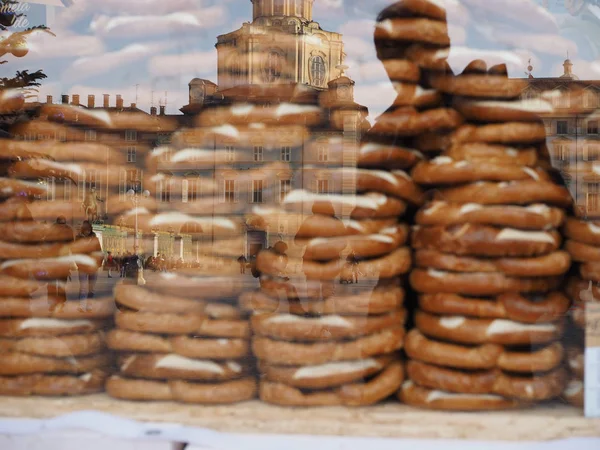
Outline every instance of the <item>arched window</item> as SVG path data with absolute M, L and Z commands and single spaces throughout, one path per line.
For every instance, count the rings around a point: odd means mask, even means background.
M 282 70 L 283 58 L 279 53 L 275 52 L 270 52 L 267 56 L 264 67 L 264 82 L 271 83 L 275 81 L 280 77 Z
M 284 15 L 284 12 L 285 0 L 274 0 L 274 15 Z
M 317 86 L 321 86 L 325 83 L 326 73 L 326 68 L 324 59 L 320 56 L 316 56 L 312 58 L 310 65 L 311 77 L 313 84 Z

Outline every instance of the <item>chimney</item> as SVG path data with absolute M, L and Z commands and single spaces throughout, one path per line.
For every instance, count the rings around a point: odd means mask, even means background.
M 69 95 L 62 95 L 61 98 L 62 104 L 68 104 L 69 102 Z
M 72 97 L 72 104 L 75 105 L 80 105 L 80 95 L 76 94 L 75 93 Z
M 47 95 L 47 104 L 52 104 L 53 102 L 53 96 L 51 95 Z
M 166 107 L 165 105 L 160 105 L 160 115 L 163 116 L 165 115 L 165 111 Z
M 124 105 L 123 98 L 122 100 L 122 95 L 117 95 L 116 98 L 116 105 L 117 109 L 121 109 L 122 110 Z
M 131 109 L 135 109 L 137 108 L 137 104 L 135 103 L 131 103 Z
M 152 108 L 151 106 L 150 112 L 152 116 L 156 116 L 157 114 L 157 108 L 153 106 Z
M 88 95 L 88 108 L 95 108 L 95 95 Z
M 103 97 L 104 97 L 103 104 L 103 108 L 109 108 L 109 101 L 110 95 L 108 94 L 104 94 Z

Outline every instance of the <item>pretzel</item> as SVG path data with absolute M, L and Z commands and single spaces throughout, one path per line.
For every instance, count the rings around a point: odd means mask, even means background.
M 105 347 L 104 337 L 102 333 L 92 333 L 90 334 L 84 334 L 70 335 L 51 338 L 45 337 L 27 337 L 19 339 L 0 338 L 0 351 L 3 353 L 20 353 L 58 358 L 63 358 L 83 356 L 89 355 L 101 352 Z
M 546 295 L 532 296 L 525 296 L 519 293 L 510 293 L 502 294 L 492 299 L 466 297 L 454 294 L 435 293 L 431 294 L 424 294 L 419 296 L 419 307 L 427 312 L 436 314 L 465 316 L 481 318 L 500 319 L 506 319 L 519 322 L 530 323 L 536 323 L 560 320 L 566 314 L 570 306 L 570 300 L 560 292 L 550 292 Z
M 21 243 L 59 242 L 72 241 L 74 237 L 71 227 L 58 227 L 52 223 L 43 223 L 31 221 L 23 221 L 21 222 L 6 222 L 0 223 L 0 233 L 3 241 Z
M 236 126 L 229 124 L 219 125 L 221 126 L 210 127 L 181 129 L 173 133 L 171 140 L 171 146 L 178 149 L 204 149 L 211 150 L 215 148 L 215 143 L 219 146 L 226 138 L 228 145 L 242 146 L 258 140 L 264 145 L 264 148 L 277 148 L 281 145 L 280 137 L 285 135 L 291 147 L 301 147 L 307 139 L 309 132 L 306 127 L 301 125 L 279 126 L 279 125 L 260 127 L 251 127 L 252 124 L 243 126 Z
M 475 98 L 508 99 L 513 99 L 519 97 L 526 86 L 525 81 L 514 79 L 510 79 L 504 75 L 466 73 L 456 76 L 452 74 L 432 73 L 428 75 L 428 81 L 432 87 L 442 92 L 455 96 L 462 96 Z
M 410 173 L 416 183 L 428 185 L 448 185 L 481 181 L 495 181 L 540 180 L 549 181 L 550 178 L 546 171 L 539 168 L 531 169 L 533 168 L 505 165 L 500 165 L 492 162 L 482 161 L 473 162 L 462 160 L 455 160 L 448 156 L 440 156 L 429 161 L 424 161 L 417 164 Z
M 298 248 L 295 252 L 293 250 L 286 253 L 290 256 L 295 257 L 301 256 L 305 260 L 327 260 L 339 258 L 341 252 L 352 254 L 357 258 L 363 258 L 379 256 L 392 252 L 400 246 L 405 244 L 408 238 L 409 230 L 405 224 L 382 229 L 380 233 L 367 235 L 359 235 L 329 238 L 295 239 L 295 243 Z
M 495 368 L 510 372 L 521 373 L 544 372 L 554 369 L 562 363 L 564 352 L 563 346 L 556 342 L 541 348 L 530 351 L 511 351 L 498 344 L 483 344 L 475 346 L 468 346 L 438 341 L 427 338 L 417 329 L 413 329 L 407 334 L 404 347 L 408 356 L 412 359 L 432 364 L 460 369 L 479 370 L 490 370 Z
M 374 38 L 377 40 L 393 40 L 415 42 L 420 42 L 442 46 L 446 46 L 450 44 L 447 25 L 444 21 L 431 20 L 426 18 L 389 18 L 378 22 L 375 29 Z
M 457 5 L 441 2 L 434 0 L 403 0 L 393 3 L 382 11 L 379 16 L 380 18 L 391 17 L 411 17 L 415 16 L 420 17 L 425 17 L 444 22 L 447 20 L 447 16 L 446 9 L 453 7 L 457 7 L 460 5 Z
M 397 217 L 403 215 L 407 206 L 405 202 L 398 198 L 387 196 L 381 193 L 372 192 L 361 195 L 349 195 L 317 194 L 309 192 L 305 190 L 293 190 L 285 196 L 282 205 L 285 209 L 294 211 L 305 210 L 310 207 L 313 214 L 340 217 L 344 208 L 352 208 L 350 215 L 350 219 L 365 219 L 369 218 L 374 219 Z
M 438 108 L 419 112 L 413 107 L 400 107 L 391 112 L 384 113 L 379 117 L 371 130 L 371 133 L 391 134 L 397 136 L 416 136 L 425 132 L 434 132 L 442 130 L 456 129 L 463 123 L 463 119 L 458 112 L 449 108 Z
M 452 138 L 453 144 L 472 143 L 478 142 L 485 143 L 508 144 L 532 144 L 544 141 L 546 137 L 546 133 L 544 125 L 538 122 L 534 123 L 514 122 L 506 122 L 498 124 L 490 124 L 477 126 L 473 125 L 464 125 L 456 130 Z
M 581 243 L 593 246 L 600 246 L 600 223 L 598 222 L 580 220 L 572 217 L 568 217 L 565 224 L 564 231 L 566 237 Z
M 258 270 L 262 273 L 273 276 L 288 277 L 303 275 L 312 280 L 332 280 L 339 276 L 345 267 L 346 262 L 342 260 L 334 260 L 326 262 L 321 262 L 293 259 L 287 259 L 271 251 L 261 251 L 258 256 L 256 262 Z M 410 252 L 407 247 L 402 247 L 389 254 L 373 259 L 360 261 L 356 263 L 358 270 L 364 274 L 363 278 L 375 279 L 384 278 L 391 278 L 406 273 L 410 269 L 411 263 Z
M 196 125 L 200 127 L 207 127 L 216 126 L 226 123 L 234 125 L 245 125 L 249 123 L 264 123 L 272 125 L 292 125 L 303 124 L 309 126 L 314 126 L 318 124 L 322 121 L 322 114 L 321 110 L 318 106 L 287 103 L 283 102 L 275 106 L 254 105 L 250 103 L 246 103 L 234 104 L 230 106 L 212 108 L 204 111 L 200 114 L 196 120 Z
M 57 217 L 62 216 L 69 222 L 79 220 L 84 220 L 87 218 L 80 202 L 62 201 L 24 201 L 23 198 L 15 197 L 0 203 L 0 221 L 4 222 L 11 221 L 25 221 L 29 220 L 40 221 L 55 221 Z
M 24 107 L 25 103 L 25 96 L 20 90 L 16 89 L 2 89 L 0 92 L 0 114 L 8 114 L 16 112 L 20 110 Z
M 206 148 L 185 147 L 181 150 L 167 146 L 156 147 L 149 152 L 145 159 L 145 165 L 151 175 L 146 177 L 151 182 L 156 182 L 151 179 L 151 176 L 156 174 L 166 158 L 168 158 L 169 167 L 175 170 L 185 170 L 189 165 L 193 163 L 195 168 L 200 169 L 208 170 L 227 165 L 231 160 L 232 156 L 237 161 L 240 156 L 240 151 L 235 151 L 232 153 L 220 148 L 214 149 L 214 143 Z
M 246 338 L 250 335 L 250 330 L 248 322 L 243 320 L 213 320 L 201 314 L 186 313 L 186 314 L 140 312 L 121 311 L 116 313 L 115 318 L 116 327 L 132 331 L 155 333 L 170 335 L 188 334 L 202 336 L 238 338 Z
M 107 145 L 93 142 L 39 142 L 3 139 L 0 143 L 0 151 L 4 159 L 17 160 L 36 158 L 47 158 L 54 161 L 66 162 L 79 161 L 107 164 L 115 164 L 119 165 L 127 162 L 126 154 L 122 153 Z
M 288 313 L 298 315 L 310 314 L 315 315 L 335 314 L 350 315 L 383 314 L 397 310 L 402 306 L 404 298 L 404 290 L 400 287 L 376 288 L 369 292 L 346 296 L 338 295 L 321 300 L 299 300 L 285 298 L 281 300 L 271 297 L 260 291 L 247 292 L 242 294 L 239 300 L 241 308 L 246 311 L 260 313 Z
M 100 163 L 90 162 L 66 163 L 52 161 L 48 159 L 38 158 L 14 162 L 9 169 L 11 176 L 18 178 L 45 178 L 50 177 L 71 179 L 75 185 L 85 182 L 85 173 L 95 172 L 98 179 L 102 180 L 103 184 L 113 187 L 120 186 L 121 166 L 114 164 L 109 165 Z
M 221 360 L 222 359 L 237 359 L 245 357 L 249 354 L 249 341 L 244 339 L 228 339 L 224 338 L 210 339 L 181 336 L 164 337 L 159 335 L 135 332 L 121 329 L 110 330 L 107 336 L 107 346 L 113 350 L 130 353 L 174 353 L 188 358 Z
M 404 378 L 404 370 L 402 364 L 397 362 L 389 365 L 371 380 L 363 383 L 350 384 L 324 391 L 318 391 L 307 393 L 286 384 L 269 381 L 261 381 L 259 389 L 260 399 L 265 402 L 285 406 L 364 406 L 374 404 L 392 395 L 400 386 Z
M 108 327 L 109 322 L 105 320 L 95 319 L 73 319 L 73 320 L 49 318 L 27 318 L 23 319 L 0 319 L 0 336 L 13 338 L 22 337 L 41 337 L 58 336 L 89 333 L 105 329 Z
M 89 372 L 81 375 L 50 375 L 38 373 L 38 374 L 11 376 L 4 376 L 0 377 L 0 395 L 11 396 L 75 396 L 86 395 L 103 391 L 105 383 L 108 377 L 107 371 L 100 369 L 94 369 Z
M 61 319 L 95 319 L 111 317 L 115 309 L 113 297 L 87 299 L 87 307 L 84 311 L 80 306 L 79 302 L 73 301 L 65 302 L 57 297 L 50 296 L 46 298 L 6 297 L 0 299 L 0 317 L 23 318 L 37 317 L 44 318 L 42 317 Z M 58 306 L 49 308 L 49 304 L 55 304 Z
M 172 380 L 165 382 L 150 380 L 143 380 L 124 378 L 117 376 L 111 376 L 106 383 L 106 391 L 112 397 L 125 400 L 144 401 L 176 401 L 186 403 L 211 404 L 224 404 L 241 402 L 255 398 L 257 391 L 256 380 L 252 377 L 245 378 L 219 383 L 196 383 L 179 380 Z
M 267 364 L 259 361 L 259 372 L 264 379 L 302 389 L 325 389 L 363 380 L 376 374 L 393 362 L 397 361 L 397 357 L 393 355 L 383 355 L 370 358 L 353 361 L 336 362 L 310 366 L 279 366 Z
M 37 183 L 9 178 L 0 177 L 0 198 L 6 198 L 14 196 L 41 196 L 47 194 L 47 188 L 44 186 Z
M 79 125 L 103 129 L 118 130 L 122 130 L 129 129 L 146 132 L 172 132 L 176 130 L 177 126 L 177 122 L 171 118 L 160 116 L 154 116 L 139 112 L 134 112 L 120 111 L 113 113 L 103 110 L 99 111 L 95 110 L 91 110 L 77 105 L 57 104 L 44 104 L 41 108 L 40 113 L 42 117 L 46 117 L 51 121 L 75 123 Z
M 437 71 L 443 71 L 447 69 L 448 65 L 447 61 L 450 55 L 450 46 L 431 46 L 418 43 L 414 43 L 407 46 L 402 53 L 404 57 L 418 66 L 422 69 Z M 377 54 L 379 59 L 385 59 L 387 55 L 385 49 L 377 48 Z M 393 54 L 397 52 L 397 49 L 392 49 Z
M 415 266 L 445 271 L 462 272 L 471 272 L 488 273 L 501 272 L 506 275 L 520 277 L 553 276 L 561 275 L 567 272 L 571 266 L 571 258 L 567 252 L 559 251 L 540 256 L 525 258 L 508 258 L 484 259 L 465 256 L 458 256 L 433 250 L 418 250 L 415 254 Z
M 564 321 L 560 320 L 552 323 L 530 324 L 522 323 L 501 319 L 478 319 L 461 316 L 439 316 L 430 314 L 423 311 L 417 311 L 415 315 L 415 325 L 424 334 L 438 339 L 467 344 L 482 344 L 489 343 L 505 345 L 524 345 L 548 343 L 561 337 L 564 330 Z
M 412 62 L 405 59 L 385 59 L 381 61 L 391 81 L 399 81 L 415 83 L 419 81 L 421 75 L 419 67 Z
M 536 122 L 540 120 L 540 115 L 552 113 L 555 110 L 549 102 L 539 99 L 524 99 L 512 101 L 484 99 L 486 100 L 478 100 L 455 97 L 453 100 L 452 106 L 460 112 L 466 119 L 481 122 Z M 512 83 L 517 80 L 509 80 Z M 497 78 L 500 82 L 501 77 Z M 499 97 L 494 94 L 493 97 Z
M 116 302 L 133 310 L 140 311 L 158 313 L 203 313 L 207 304 L 203 301 L 184 298 L 152 292 L 140 286 L 121 283 L 115 286 L 114 293 Z
M 441 152 L 446 152 L 452 147 L 452 138 L 453 130 L 442 130 L 434 133 L 423 132 L 424 133 L 414 137 L 410 144 L 420 151 L 428 155 L 436 155 Z
M 186 358 L 177 354 L 133 354 L 124 356 L 119 357 L 120 374 L 137 378 L 158 379 L 171 379 L 213 381 L 224 381 L 239 378 L 247 374 L 248 368 L 234 361 L 217 361 Z
M 297 343 L 274 340 L 264 337 L 254 337 L 252 344 L 252 349 L 255 356 L 259 359 L 271 364 L 280 365 L 296 365 L 301 366 L 322 364 L 339 361 L 355 360 L 390 353 L 402 347 L 405 333 L 404 329 L 399 327 L 389 328 L 374 334 L 352 340 L 311 343 Z
M 209 217 L 193 216 L 177 212 L 170 212 L 160 213 L 155 215 L 144 209 L 138 210 L 137 209 L 137 216 L 138 229 L 147 232 L 152 232 L 157 230 L 161 230 L 165 231 L 170 230 L 179 233 L 201 233 L 206 236 L 223 237 L 232 237 L 239 236 L 242 232 L 242 224 L 240 218 L 232 217 L 219 217 L 213 216 Z M 136 211 L 134 208 L 116 219 L 118 223 L 122 223 L 123 226 L 129 226 L 134 227 L 136 220 Z
M 355 180 L 357 192 L 379 192 L 399 198 L 412 204 L 421 205 L 424 200 L 424 193 L 406 173 L 400 170 L 396 170 L 392 172 L 381 170 L 364 169 L 343 167 L 345 168 L 319 170 L 321 169 L 314 170 L 314 177 L 319 178 L 327 176 L 336 185 L 342 185 L 343 181 L 349 178 Z
M 584 390 L 585 386 L 582 380 L 571 378 L 566 385 L 561 395 L 564 400 L 573 406 L 580 408 L 584 408 Z
M 537 149 L 533 147 L 517 147 L 480 143 L 474 143 L 468 143 L 452 146 L 445 152 L 445 156 L 452 158 L 454 160 L 476 162 L 485 162 L 490 164 L 503 165 L 533 167 L 537 165 L 538 161 Z
M 455 203 L 471 203 L 475 198 L 480 205 L 504 205 L 508 204 L 519 205 L 528 205 L 542 203 L 560 207 L 569 207 L 573 201 L 569 192 L 565 187 L 549 182 L 528 180 L 497 183 L 493 182 L 480 182 L 454 187 L 448 187 L 436 190 L 434 199 Z
M 145 287 L 149 290 L 168 295 L 199 300 L 219 299 L 237 297 L 243 290 L 243 286 L 240 279 L 228 277 L 192 277 L 180 275 L 173 273 L 162 273 L 147 279 Z
M 53 282 L 53 288 L 51 293 L 46 290 L 50 287 L 46 282 L 28 279 L 29 280 L 22 279 L 0 274 L 0 299 L 6 297 L 29 297 L 27 296 L 37 297 L 46 295 L 47 293 L 51 295 L 56 294 L 61 294 L 65 292 L 65 283 L 61 282 Z
M 427 108 L 438 107 L 442 105 L 442 96 L 439 91 L 432 89 L 424 89 L 418 84 L 399 82 L 391 82 L 397 95 L 392 106 L 396 107 L 411 106 L 422 109 Z
M 317 300 L 325 299 L 335 295 L 341 286 L 336 285 L 334 280 L 325 281 L 319 280 L 298 280 L 286 278 L 270 277 L 265 275 L 261 275 L 260 280 L 261 291 L 268 295 L 288 300 L 308 299 Z
M 189 183 L 189 178 L 182 176 L 175 176 L 161 172 L 156 174 L 148 173 L 144 175 L 143 185 L 150 193 L 152 197 L 156 197 L 162 188 L 167 185 L 171 193 L 171 202 L 176 203 L 183 203 L 182 192 L 188 192 L 184 188 L 184 182 Z M 219 182 L 211 176 L 194 176 L 194 181 L 197 187 L 197 192 L 201 192 L 203 196 L 208 196 L 213 203 L 220 203 L 220 201 L 212 197 L 218 197 Z M 240 191 L 240 195 L 246 194 L 247 190 L 243 187 Z M 240 183 L 240 186 L 247 186 L 247 183 Z M 265 188 L 269 188 L 268 184 Z M 206 215 L 201 213 L 198 215 Z
M 563 367 L 544 374 L 534 374 L 530 376 L 521 375 L 517 376 L 508 375 L 498 370 L 468 372 L 440 367 L 418 361 L 408 361 L 406 369 L 408 378 L 419 385 L 427 388 L 457 393 L 472 394 L 487 394 L 498 395 L 527 402 L 548 400 L 560 395 L 566 383 L 566 373 Z
M 557 250 L 561 243 L 561 236 L 556 230 L 544 231 L 524 231 L 508 228 L 501 229 L 482 225 L 474 225 L 467 223 L 462 225 L 419 227 L 413 228 L 412 245 L 415 249 L 433 249 L 443 252 L 464 255 L 495 257 L 517 256 L 522 257 L 544 255 Z
M 543 204 L 533 204 L 528 206 L 506 205 L 484 205 L 476 203 L 449 203 L 442 201 L 434 201 L 427 204 L 416 213 L 415 220 L 418 225 L 457 225 L 461 224 L 486 225 L 514 228 L 526 230 L 543 230 L 560 227 L 566 215 L 562 209 L 549 207 Z
M 362 144 L 359 149 L 357 160 L 357 166 L 362 168 L 395 170 L 396 169 L 407 169 L 412 167 L 418 162 L 424 158 L 423 154 L 417 150 L 397 146 L 372 143 L 367 142 Z
M 254 334 L 271 338 L 289 341 L 328 341 L 334 339 L 349 339 L 372 334 L 384 329 L 395 327 L 403 327 L 406 320 L 406 310 L 399 310 L 391 313 L 375 316 L 358 317 L 334 315 L 328 315 L 317 317 L 306 317 L 289 314 L 262 314 L 251 316 L 251 324 Z
M 600 262 L 600 247 L 591 245 L 576 241 L 577 240 L 568 239 L 565 243 L 565 249 L 572 257 L 573 261 L 578 262 Z
M 512 409 L 525 406 L 520 400 L 505 398 L 497 395 L 485 394 L 460 394 L 431 389 L 419 386 L 410 379 L 403 383 L 401 388 L 397 395 L 400 401 L 409 405 L 423 408 L 454 411 L 474 411 L 491 410 Z
M 103 353 L 90 356 L 59 358 L 33 355 L 17 352 L 7 352 L 2 355 L 2 359 L 3 363 L 0 367 L 0 375 L 21 375 L 38 373 L 83 374 L 89 372 L 95 369 L 101 369 L 110 366 L 112 359 L 110 355 Z
M 80 239 L 71 242 L 55 243 L 22 244 L 10 242 L 0 241 L 0 260 L 31 259 L 43 259 L 64 257 L 67 255 L 85 255 L 94 253 L 101 249 L 96 240 Z M 96 256 L 92 255 L 92 258 Z
M 10 260 L 0 264 L 0 272 L 12 276 L 19 278 L 32 278 L 42 280 L 50 280 L 67 278 L 72 270 L 75 268 L 81 273 L 92 274 L 96 273 L 102 261 L 102 255 L 95 254 L 91 256 L 87 255 L 76 254 L 76 255 L 65 256 L 53 258 Z

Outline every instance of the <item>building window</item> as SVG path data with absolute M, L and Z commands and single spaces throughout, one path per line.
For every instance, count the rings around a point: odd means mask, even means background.
M 317 192 L 320 194 L 328 194 L 329 192 L 329 180 L 325 180 L 321 179 L 322 180 L 317 180 Z
M 58 133 L 57 140 L 61 142 L 65 142 L 67 141 L 66 132 L 64 131 L 62 131 Z
M 187 195 L 188 201 L 192 202 L 196 201 L 199 197 L 200 185 L 200 180 L 196 178 L 191 178 L 187 180 L 184 181 L 187 181 Z
M 254 146 L 253 157 L 253 158 L 255 162 L 259 162 L 263 161 L 264 155 L 264 147 L 262 146 Z
M 136 147 L 130 147 L 127 147 L 127 162 L 130 163 L 135 163 L 136 161 Z
M 314 85 L 319 86 L 323 86 L 325 82 L 326 72 L 326 68 L 324 59 L 320 55 L 312 58 L 310 65 L 311 74 L 311 78 Z
M 588 122 L 587 129 L 587 133 L 590 134 L 598 134 L 598 121 L 596 120 L 591 120 Z
M 188 193 L 189 183 L 187 179 L 183 179 L 185 180 L 182 180 L 182 201 L 183 203 L 187 203 L 188 201 Z
M 568 160 L 568 148 L 566 145 L 562 144 L 555 144 L 554 147 L 554 154 L 555 160 L 563 161 Z
M 235 180 L 225 180 L 224 187 L 224 201 L 227 203 L 234 203 L 235 201 L 235 195 L 236 191 L 235 186 Z
M 263 76 L 265 83 L 271 83 L 277 80 L 281 76 L 283 61 L 283 57 L 279 53 L 275 52 L 270 52 L 267 56 L 265 63 Z
M 158 190 L 157 188 L 159 202 L 168 203 L 171 201 L 171 180 L 169 176 L 158 181 Z
M 252 183 L 252 203 L 263 203 L 263 180 L 253 180 Z
M 596 93 L 595 92 L 587 91 L 584 96 L 584 107 L 587 108 L 597 108 L 598 106 L 598 97 Z
M 97 139 L 97 134 L 95 130 L 86 130 L 85 133 L 85 141 L 96 141 Z
M 285 161 L 287 162 L 291 161 L 291 147 L 289 146 L 282 146 L 281 149 L 281 161 Z
M 63 188 L 64 196 L 64 200 L 67 201 L 71 201 L 72 189 L 72 182 L 69 180 L 65 180 L 64 183 L 64 190 Z
M 583 160 L 586 161 L 597 161 L 598 159 L 598 146 L 593 144 L 587 144 L 589 145 L 584 145 L 583 150 Z
M 558 90 L 554 97 L 553 98 L 553 106 L 556 108 L 562 109 L 569 108 L 570 106 L 570 96 L 568 91 L 564 90 Z
M 164 148 L 164 150 L 161 154 L 160 156 L 160 160 L 163 162 L 168 162 L 171 160 L 172 150 L 169 148 Z
M 44 183 L 47 190 L 47 192 L 46 197 L 48 201 L 54 201 L 56 196 L 56 192 L 55 179 L 54 177 L 50 177 L 45 180 L 44 179 L 43 185 Z
M 135 130 L 126 130 L 125 136 L 125 140 L 129 142 L 136 141 L 137 141 L 137 131 Z
M 280 180 L 280 201 L 283 202 L 288 193 L 291 191 L 291 180 Z
M 86 179 L 87 187 L 89 190 L 94 189 L 98 189 L 97 171 L 88 171 L 86 174 Z
M 565 135 L 568 134 L 568 123 L 569 122 L 565 121 L 560 120 L 562 121 L 557 121 L 557 134 L 561 135 Z
M 328 148 L 325 146 L 319 146 L 318 149 L 318 161 L 321 162 L 327 162 L 328 160 Z
M 285 0 L 274 0 L 274 12 L 273 10 L 274 15 L 284 15 L 284 6 Z
M 587 212 L 594 212 L 598 211 L 599 205 L 600 187 L 600 183 L 588 183 L 587 185 L 586 202 L 586 206 Z
M 234 162 L 235 160 L 235 150 L 233 146 L 226 146 L 225 149 L 226 149 L 227 157 L 227 162 Z

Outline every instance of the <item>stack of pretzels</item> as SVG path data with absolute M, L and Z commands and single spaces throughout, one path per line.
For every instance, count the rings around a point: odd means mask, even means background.
M 112 361 L 105 344 L 103 331 L 110 327 L 115 305 L 109 291 L 96 292 L 96 297 L 79 302 L 69 296 L 67 283 L 78 274 L 95 274 L 103 258 L 99 241 L 92 237 L 75 237 L 77 228 L 86 217 L 77 198 L 79 183 L 84 183 L 84 174 L 92 167 L 105 170 L 110 156 L 118 159 L 118 153 L 106 145 L 77 143 L 83 133 L 80 123 L 72 116 L 57 113 L 79 110 L 74 107 L 48 105 L 41 108 L 34 107 L 27 112 L 33 119 L 11 126 L 9 138 L 0 140 L 2 166 L 0 216 L 0 275 L 2 290 L 0 305 L 0 349 L 3 363 L 0 372 L 0 393 L 7 395 L 79 395 L 102 391 Z M 41 140 L 60 135 L 64 136 L 61 142 Z
M 573 303 L 570 313 L 571 332 L 568 337 L 567 360 L 571 377 L 568 385 L 563 393 L 563 397 L 570 403 L 576 406 L 583 407 L 584 397 L 584 354 L 586 319 L 585 307 L 587 303 L 600 301 L 600 291 L 598 287 L 600 279 L 600 225 L 597 221 L 580 219 L 575 217 L 568 217 L 563 231 L 566 238 L 565 248 L 570 254 L 574 263 L 574 273 L 566 285 L 566 292 Z

